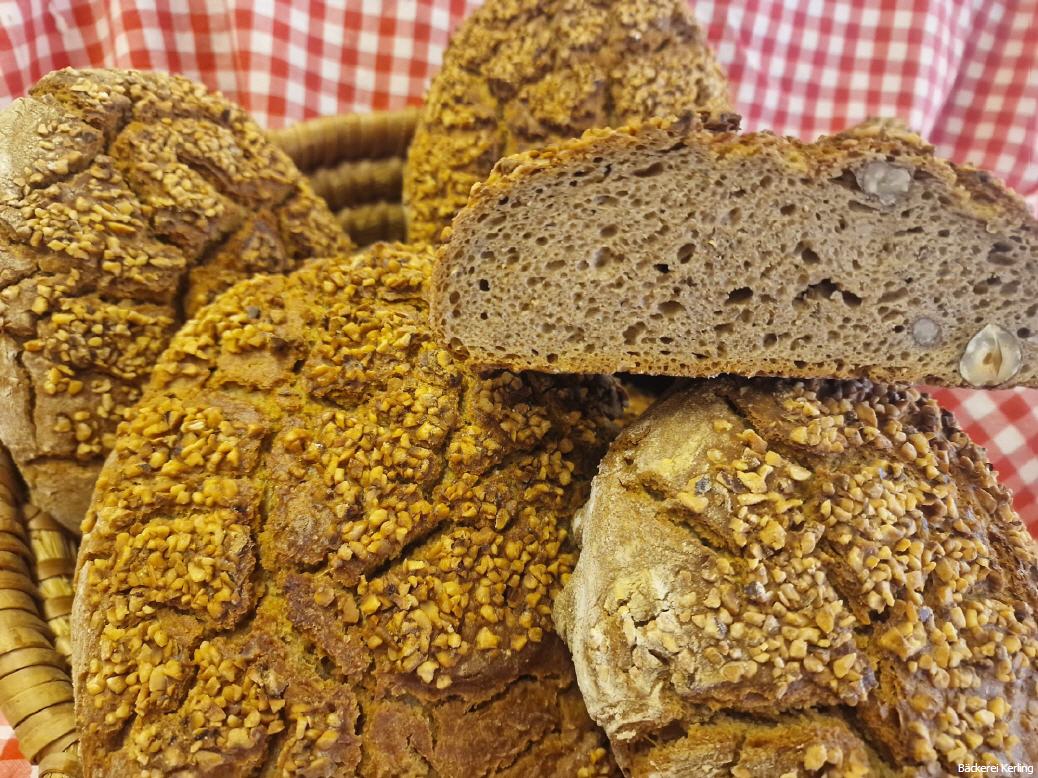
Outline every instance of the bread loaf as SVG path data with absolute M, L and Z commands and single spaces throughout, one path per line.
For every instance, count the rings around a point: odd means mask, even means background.
M 121 412 L 136 400 L 141 385 L 176 327 L 215 293 L 252 273 L 289 270 L 300 258 L 336 253 L 350 247 L 347 238 L 295 168 L 241 109 L 181 77 L 117 70 L 64 70 L 47 75 L 26 96 L 0 113 L 0 376 L 0 442 L 9 449 L 37 505 L 76 530 Z
M 454 223 L 452 237 L 441 254 L 431 297 L 434 324 L 445 339 L 463 345 L 476 365 L 568 372 L 633 372 L 693 376 L 727 373 L 896 380 L 958 386 L 1038 385 L 1038 226 L 1023 202 L 988 174 L 938 159 L 921 139 L 890 124 L 873 123 L 808 144 L 766 133 L 737 134 L 692 122 L 650 122 L 632 129 L 590 132 L 579 140 L 502 160 Z
M 624 125 L 637 119 L 683 114 L 697 109 L 728 110 L 728 84 L 685 0 L 489 0 L 456 31 L 445 53 L 442 70 L 433 80 L 409 150 L 403 192 L 411 241 L 433 241 L 466 203 L 471 185 L 484 179 L 500 156 L 572 137 L 591 127 Z
M 692 383 L 662 401 L 622 433 L 609 451 L 574 527 L 582 550 L 573 574 L 556 603 L 555 622 L 570 648 L 589 712 L 607 731 L 618 760 L 628 776 L 938 776 L 959 774 L 961 764 L 1034 764 L 1038 759 L 1038 560 L 1035 547 L 983 454 L 935 403 L 912 389 L 867 383 L 719 379 Z
M 576 560 L 567 530 L 621 411 L 611 379 L 469 373 L 430 337 L 425 296 L 432 251 L 381 244 L 352 259 L 312 261 L 290 276 L 270 276 L 239 283 L 185 325 L 159 360 L 146 395 L 121 425 L 85 525 L 74 610 L 73 673 L 85 776 L 219 775 L 392 776 L 588 776 L 610 774 L 613 764 L 581 700 L 565 650 L 552 628 L 551 602 Z

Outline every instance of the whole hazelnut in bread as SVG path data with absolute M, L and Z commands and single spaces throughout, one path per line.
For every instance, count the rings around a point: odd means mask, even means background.
M 576 569 L 556 602 L 555 622 L 570 648 L 588 710 L 609 734 L 617 759 L 628 776 L 937 776 L 960 774 L 960 766 L 1038 763 L 1038 563 L 1035 546 L 981 451 L 932 400 L 909 388 L 860 382 L 719 379 L 692 383 L 659 403 L 614 441 L 574 527 L 582 549 Z
M 471 185 L 485 178 L 499 157 L 576 136 L 591 127 L 621 126 L 640 119 L 686 114 L 698 110 L 729 110 L 728 84 L 685 0 L 489 0 L 459 27 L 445 52 L 442 70 L 433 80 L 408 155 L 403 186 L 409 240 L 433 242 L 467 201 Z
M 185 325 L 159 360 L 144 396 L 120 426 L 85 525 L 73 617 L 73 672 L 85 775 L 517 776 L 606 775 L 614 769 L 603 735 L 586 714 L 565 649 L 552 628 L 551 603 L 576 560 L 567 529 L 615 427 L 619 399 L 611 379 L 470 373 L 430 337 L 425 296 L 432 251 L 380 244 L 351 259 L 315 260 L 288 276 L 267 276 L 235 285 Z
M 238 279 L 260 272 L 285 272 L 303 258 L 346 250 L 350 242 L 289 160 L 239 107 L 183 78 L 154 73 L 113 70 L 62 70 L 46 76 L 24 97 L 0 113 L 0 375 L 0 442 L 9 449 L 35 503 L 72 529 L 78 529 L 103 458 L 112 446 L 114 429 L 124 410 L 135 402 L 151 368 L 180 323 L 215 294 Z

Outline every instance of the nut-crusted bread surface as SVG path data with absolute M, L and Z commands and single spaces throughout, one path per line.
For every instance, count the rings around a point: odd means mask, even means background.
M 9 449 L 29 487 L 32 500 L 74 530 L 83 518 L 95 479 L 123 410 L 134 403 L 153 365 L 184 318 L 236 280 L 258 272 L 287 271 L 303 258 L 348 250 L 349 241 L 287 157 L 266 139 L 261 129 L 238 107 L 186 79 L 159 74 L 112 70 L 62 70 L 44 77 L 26 96 L 0 113 L 0 398 L 0 441 Z
M 187 323 L 158 362 L 145 396 L 121 425 L 86 521 L 74 610 L 73 670 L 86 776 L 215 775 L 395 776 L 602 775 L 613 769 L 604 737 L 586 714 L 565 649 L 552 627 L 551 603 L 576 560 L 567 529 L 613 432 L 620 407 L 612 379 L 469 373 L 431 338 L 425 300 L 431 250 L 379 245 L 352 259 L 313 261 L 289 276 L 270 276 L 237 284 Z
M 435 325 L 448 340 L 460 341 L 477 365 L 569 372 L 637 372 L 704 377 L 725 373 L 884 380 L 982 386 L 1038 385 L 1038 225 L 1022 201 L 987 174 L 939 160 L 918 136 L 878 121 L 809 144 L 768 134 L 713 131 L 698 122 L 648 122 L 640 127 L 588 133 L 580 140 L 503 159 L 456 219 L 435 275 L 432 305 Z
M 484 179 L 498 159 L 521 150 L 578 136 L 591 127 L 619 126 L 650 117 L 680 116 L 695 110 L 728 110 L 728 84 L 685 0 L 489 0 L 458 29 L 445 53 L 443 68 L 433 81 L 408 154 L 403 191 L 410 241 L 434 241 L 467 201 L 471 185 Z
M 606 729 L 621 767 L 634 776 L 936 776 L 958 773 L 961 765 L 1038 762 L 1038 561 L 1034 544 L 980 450 L 932 400 L 911 389 L 862 382 L 716 379 L 694 382 L 660 402 L 616 439 L 592 485 L 591 497 L 573 523 L 581 550 L 577 566 L 556 603 L 555 622 L 570 648 L 589 713 Z

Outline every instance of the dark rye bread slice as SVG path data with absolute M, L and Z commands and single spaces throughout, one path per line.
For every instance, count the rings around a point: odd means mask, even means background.
M 635 372 L 695 376 L 732 373 L 918 381 L 944 385 L 1038 385 L 1038 225 L 1021 200 L 985 172 L 939 160 L 919 137 L 884 123 L 872 123 L 808 144 L 766 133 L 738 134 L 692 122 L 652 122 L 633 128 L 587 132 L 580 140 L 503 159 L 454 222 L 452 236 L 440 253 L 432 297 L 433 324 L 447 341 L 464 346 L 475 365 L 567 372 Z
M 180 324 L 219 291 L 254 273 L 289 271 L 302 259 L 348 251 L 351 242 L 293 164 L 241 108 L 185 78 L 136 71 L 67 69 L 51 73 L 0 114 L 0 442 L 9 449 L 35 503 L 71 529 L 77 530 L 121 414 L 136 401 L 150 370 Z
M 184 325 L 158 361 L 145 394 L 123 423 L 98 482 L 78 562 L 72 663 L 85 778 L 177 775 L 341 777 L 609 776 L 616 773 L 604 736 L 587 716 L 565 648 L 552 628 L 551 604 L 576 561 L 567 527 L 615 430 L 619 401 L 611 378 L 471 373 L 432 338 L 425 304 L 432 251 L 380 244 L 354 257 L 314 260 L 290 275 L 268 275 L 239 283 Z
M 570 648 L 588 711 L 606 729 L 618 760 L 628 776 L 735 776 L 739 778 L 870 776 L 880 778 L 958 775 L 967 764 L 1033 764 L 1038 758 L 1038 551 L 983 454 L 935 402 L 912 389 L 867 382 L 714 379 L 692 382 L 656 405 L 616 438 L 573 525 L 581 549 L 578 564 L 555 605 L 555 622 Z
M 499 158 L 527 149 L 576 137 L 591 127 L 620 126 L 652 117 L 678 116 L 694 110 L 728 110 L 728 84 L 685 0 L 488 0 L 455 33 L 445 54 L 443 67 L 432 83 L 409 150 L 403 185 L 410 241 L 437 241 L 452 218 L 467 202 L 471 186 L 486 177 Z

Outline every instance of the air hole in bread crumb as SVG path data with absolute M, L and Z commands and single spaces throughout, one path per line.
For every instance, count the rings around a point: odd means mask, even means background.
M 480 279 L 478 283 L 480 291 L 487 292 L 490 290 L 490 282 L 486 279 Z
M 481 321 L 486 321 L 490 318 L 487 312 L 483 311 L 484 312 L 481 312 L 479 317 Z
M 1026 327 L 1021 327 L 1016 331 L 1017 336 L 1022 339 L 1026 339 L 1030 338 L 1032 333 L 1030 329 Z
M 549 364 L 555 364 L 558 360 L 558 355 L 554 353 L 551 353 L 547 355 L 546 359 Z
M 820 264 L 821 261 L 819 255 L 810 247 L 799 243 L 799 250 L 803 263 L 809 265 L 815 265 Z
M 547 263 L 546 269 L 550 271 L 557 271 L 563 269 L 566 263 L 564 259 L 556 259 Z
M 618 231 L 618 226 L 614 224 L 610 224 L 602 227 L 600 231 L 601 237 L 606 238 L 610 238 L 616 235 Z
M 619 202 L 617 198 L 611 195 L 599 195 L 594 198 L 594 204 L 600 206 L 615 206 L 619 204 Z
M 734 325 L 731 323 L 726 322 L 726 323 L 719 324 L 714 326 L 714 329 L 717 334 L 731 334 L 734 329 Z
M 656 161 L 649 166 L 639 169 L 633 171 L 633 175 L 640 178 L 653 177 L 659 175 L 664 172 L 665 168 L 664 164 L 660 161 Z
M 672 300 L 660 302 L 657 307 L 660 313 L 668 317 L 673 317 L 685 313 L 685 307 L 680 302 Z
M 653 266 L 656 271 L 662 274 L 666 274 L 670 272 L 669 264 L 663 263 L 657 263 L 653 265 Z
M 669 336 L 661 336 L 657 339 L 661 344 L 668 345 L 672 344 L 675 340 Z
M 895 302 L 907 297 L 908 293 L 907 288 L 900 288 L 892 291 L 886 292 L 878 299 L 877 303 L 888 303 Z
M 862 303 L 862 298 L 851 292 L 844 289 L 828 277 L 818 282 L 807 286 L 797 294 L 794 300 L 794 307 L 801 307 L 796 304 L 811 300 L 825 300 L 842 302 L 850 307 L 859 307 Z
M 726 303 L 729 304 L 742 304 L 747 302 L 753 298 L 753 290 L 748 287 L 742 287 L 729 291 Z
M 677 251 L 677 259 L 680 264 L 687 264 L 690 260 L 695 249 L 695 245 L 691 243 L 686 243 L 679 247 Z
M 449 296 L 449 302 L 454 305 L 460 301 L 460 293 L 454 290 Z
M 607 247 L 599 247 L 592 256 L 592 266 L 596 269 L 601 269 L 612 263 L 616 256 L 612 250 Z
M 784 205 L 780 208 L 780 213 L 784 216 L 788 216 L 793 214 L 796 210 L 796 205 L 791 203 Z
M 623 338 L 626 345 L 633 345 L 637 343 L 646 330 L 646 326 L 641 322 L 637 322 L 623 330 Z
M 542 235 L 535 238 L 535 244 L 538 246 L 545 246 L 548 242 L 548 238 Z
M 762 342 L 764 347 L 767 348 L 773 347 L 777 343 L 778 339 L 774 333 L 767 333 L 764 337 Z

